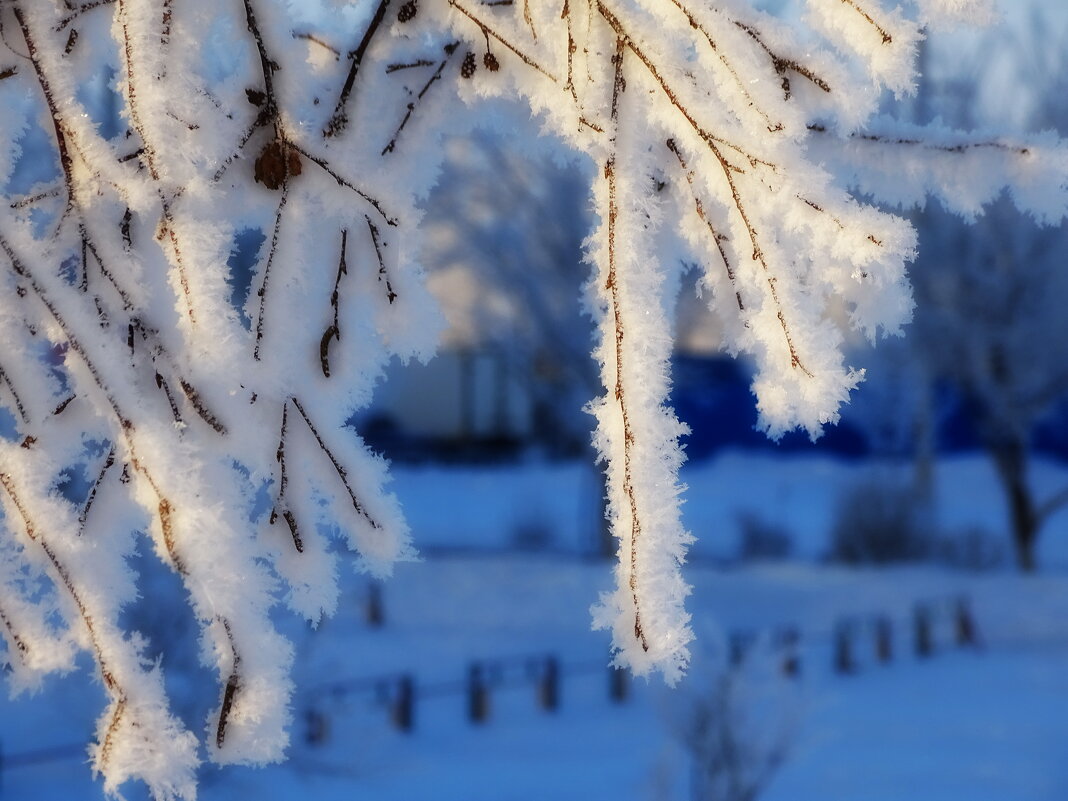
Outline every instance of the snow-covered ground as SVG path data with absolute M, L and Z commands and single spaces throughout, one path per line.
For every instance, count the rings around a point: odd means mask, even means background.
M 293 757 L 280 767 L 205 771 L 200 797 L 212 801 L 236 798 L 401 801 L 681 801 L 687 797 L 692 762 L 679 731 L 708 703 L 722 678 L 726 635 L 740 630 L 771 633 L 789 624 L 801 630 L 801 679 L 781 678 L 777 651 L 757 643 L 735 680 L 741 710 L 763 710 L 757 721 L 730 720 L 739 736 L 749 733 L 757 750 L 780 738 L 788 744 L 787 757 L 760 798 L 769 801 L 1063 801 L 1068 795 L 1068 575 L 1056 566 L 1032 578 L 1005 571 L 971 573 L 930 566 L 854 570 L 806 560 L 769 564 L 725 564 L 698 559 L 686 571 L 695 588 L 689 604 L 697 634 L 694 671 L 674 692 L 639 679 L 622 705 L 609 700 L 606 633 L 589 631 L 589 607 L 611 583 L 610 564 L 576 555 L 576 544 L 589 543 L 575 489 L 594 477 L 573 466 L 530 466 L 496 471 L 399 471 L 396 488 L 406 503 L 417 539 L 441 549 L 420 563 L 402 565 L 383 589 L 385 625 L 374 629 L 363 620 L 368 584 L 353 576 L 338 616 L 314 632 L 289 619 L 281 621 L 299 647 Z M 721 556 L 733 554 L 739 511 L 760 512 L 787 524 L 803 556 L 823 553 L 834 487 L 854 477 L 857 467 L 824 459 L 787 461 L 735 455 L 690 468 L 689 525 L 715 532 Z M 100 799 L 81 757 L 18 766 L 20 753 L 86 741 L 104 699 L 99 689 L 80 674 L 50 684 L 39 697 L 0 702 L 0 800 Z M 979 521 L 995 532 L 1003 529 L 999 500 L 981 461 L 964 459 L 940 465 L 943 517 L 955 526 Z M 370 678 L 390 676 L 410 672 L 416 684 L 415 731 L 396 732 Z M 501 686 L 491 691 L 489 720 L 479 727 L 467 722 L 464 677 L 471 661 L 502 661 Z M 214 676 L 166 666 L 187 714 L 199 721 L 217 700 Z M 552 713 L 539 710 L 533 685 L 524 678 L 533 658 L 552 653 L 561 661 L 561 707 Z M 937 602 L 936 653 L 927 660 L 911 654 L 910 615 L 917 600 Z M 980 649 L 953 648 L 947 600 L 968 595 L 983 643 Z M 836 621 L 854 620 L 856 673 L 835 675 L 831 634 Z M 890 614 L 897 623 L 893 664 L 876 665 L 870 623 L 875 613 Z M 556 550 L 509 554 L 516 523 L 546 526 Z M 1065 469 L 1044 463 L 1034 475 L 1051 492 L 1068 480 Z M 305 740 L 309 709 L 326 721 L 325 738 L 315 745 Z M 1046 557 L 1056 552 L 1056 517 L 1046 532 Z M 182 636 L 179 620 L 166 633 Z
M 421 550 L 476 548 L 480 550 L 510 548 L 535 539 L 548 549 L 595 553 L 600 515 L 598 473 L 587 463 L 534 463 L 512 467 L 472 468 L 394 466 L 394 484 Z M 737 554 L 743 519 L 747 517 L 783 529 L 792 538 L 794 555 L 811 559 L 826 555 L 836 502 L 843 487 L 873 479 L 909 481 L 911 466 L 845 461 L 830 457 L 729 451 L 707 461 L 684 465 L 681 476 L 688 487 L 683 508 L 684 524 L 698 538 L 690 553 L 693 558 L 733 559 Z M 990 460 L 979 453 L 941 458 L 933 472 L 938 528 L 949 535 L 979 529 L 1009 550 L 1008 517 L 1005 501 Z M 1049 518 L 1041 534 L 1038 553 L 1040 565 L 1068 567 L 1068 505 Z M 1030 476 L 1039 503 L 1068 487 L 1068 466 L 1038 458 L 1031 467 Z

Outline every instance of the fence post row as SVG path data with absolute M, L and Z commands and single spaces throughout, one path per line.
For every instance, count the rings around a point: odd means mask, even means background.
M 959 647 L 978 646 L 979 638 L 968 596 L 962 595 L 939 603 L 918 602 L 912 607 L 913 646 L 916 657 L 925 658 L 934 654 L 934 614 L 946 610 L 951 614 L 954 643 Z M 381 679 L 375 686 L 379 703 L 388 705 L 391 723 L 401 732 L 414 730 L 416 696 L 415 679 L 410 673 Z M 466 678 L 467 717 L 475 725 L 488 721 L 491 710 L 490 690 L 493 683 L 501 680 L 506 663 L 475 661 L 469 664 Z M 558 656 L 548 654 L 528 658 L 525 662 L 525 680 L 535 684 L 536 702 L 541 709 L 552 712 L 560 708 L 562 669 Z M 858 671 L 858 620 L 840 617 L 833 627 L 833 671 L 845 676 Z M 801 674 L 801 629 L 795 625 L 780 627 L 775 633 L 773 641 L 779 652 L 779 668 L 784 676 L 795 678 Z M 879 664 L 890 664 L 894 655 L 894 621 L 889 615 L 881 614 L 869 619 L 874 638 L 874 658 Z M 735 669 L 743 664 L 756 638 L 752 631 L 736 630 L 728 635 L 728 657 L 730 666 Z M 630 693 L 629 672 L 610 665 L 608 669 L 608 698 L 617 705 L 626 701 Z M 329 734 L 329 720 L 325 714 L 310 707 L 305 713 L 307 743 L 315 744 L 325 741 Z M 369 585 L 367 613 L 370 625 L 381 625 L 383 618 L 380 585 L 373 583 Z M 0 748 L 0 781 L 4 767 L 3 752 Z

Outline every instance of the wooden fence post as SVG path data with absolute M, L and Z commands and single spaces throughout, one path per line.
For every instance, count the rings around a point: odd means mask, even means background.
M 875 650 L 875 654 L 877 661 L 884 664 L 891 663 L 893 656 L 893 624 L 890 618 L 884 614 L 874 620 Z
M 782 653 L 781 671 L 787 677 L 795 678 L 799 676 L 801 671 L 800 652 L 800 633 L 797 627 L 791 626 L 780 631 L 778 638 L 778 643 Z
M 736 630 L 730 633 L 729 638 L 729 663 L 731 667 L 739 667 L 744 661 L 753 637 L 748 632 Z
M 933 649 L 931 614 L 926 604 L 920 603 L 915 606 L 913 615 L 914 633 L 914 648 L 917 656 L 923 658 L 931 656 Z
M 414 680 L 410 674 L 402 674 L 397 680 L 391 705 L 391 718 L 395 727 L 404 732 L 410 732 L 414 727 L 414 709 L 415 693 Z
M 310 707 L 305 710 L 304 716 L 305 722 L 305 742 L 309 745 L 318 746 L 324 743 L 328 739 L 329 731 L 329 722 L 325 715 L 313 707 Z
M 487 684 L 485 667 L 480 662 L 474 662 L 469 667 L 467 685 L 468 717 L 470 722 L 477 724 L 485 722 L 489 715 L 489 693 Z
M 555 656 L 550 655 L 545 657 L 541 669 L 538 682 L 538 702 L 540 707 L 547 711 L 555 711 L 559 705 L 559 683 L 560 673 L 559 662 Z
M 834 636 L 834 669 L 836 673 L 843 674 L 853 673 L 857 668 L 853 653 L 852 639 L 853 631 L 853 625 L 848 621 L 842 620 L 835 625 Z
M 622 703 L 627 699 L 628 693 L 628 681 L 627 672 L 625 669 L 609 666 L 608 670 L 609 674 L 609 699 L 615 703 Z
M 384 626 L 384 607 L 382 595 L 382 587 L 379 581 L 372 580 L 368 586 L 365 615 L 366 622 L 370 627 L 377 628 Z
M 955 600 L 954 609 L 956 640 L 957 645 L 962 647 L 979 645 L 974 619 L 970 609 L 970 603 L 967 596 L 962 596 Z

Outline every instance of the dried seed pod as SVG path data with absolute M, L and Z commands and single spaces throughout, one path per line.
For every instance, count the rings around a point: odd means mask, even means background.
M 461 66 L 461 76 L 465 79 L 470 79 L 474 74 L 477 68 L 477 65 L 474 53 L 469 51 L 465 56 Z
M 398 21 L 402 23 L 406 23 L 415 17 L 417 13 L 417 4 L 415 0 L 409 0 L 403 4 L 399 10 L 397 16 Z
M 265 146 L 256 159 L 254 165 L 254 176 L 255 180 L 271 190 L 279 189 L 287 177 L 300 175 L 302 171 L 302 165 L 298 153 L 280 140 L 271 141 Z
M 490 52 L 488 51 L 484 54 L 483 63 L 487 70 L 494 72 L 498 71 L 500 68 L 499 60 Z

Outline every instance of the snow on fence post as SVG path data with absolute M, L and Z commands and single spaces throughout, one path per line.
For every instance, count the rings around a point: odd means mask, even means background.
M 781 668 L 783 675 L 792 678 L 799 677 L 801 668 L 800 655 L 800 630 L 795 626 L 789 626 L 780 630 L 778 637 L 779 646 L 782 652 Z
M 954 625 L 957 645 L 961 647 L 978 646 L 978 639 L 974 619 L 970 607 L 970 599 L 966 596 L 959 596 L 954 603 Z
M 834 669 L 836 673 L 847 674 L 855 672 L 857 667 L 854 657 L 852 641 L 854 628 L 851 622 L 847 620 L 840 620 L 835 626 L 833 638 L 834 642 Z
M 485 666 L 479 662 L 472 662 L 468 668 L 467 695 L 468 718 L 471 723 L 478 724 L 485 722 L 489 715 L 489 693 Z
M 390 715 L 393 725 L 402 732 L 411 732 L 414 727 L 414 711 L 415 693 L 414 678 L 409 674 L 402 674 L 397 678 L 390 704 Z
M 609 673 L 609 697 L 612 702 L 617 703 L 622 703 L 627 699 L 629 690 L 628 685 L 628 677 L 625 669 L 610 664 L 608 671 Z
M 893 657 L 893 624 L 890 618 L 885 615 L 880 615 L 874 620 L 875 654 L 877 661 L 884 664 L 891 662 Z
M 917 656 L 923 658 L 930 657 L 933 651 L 932 624 L 930 609 L 926 603 L 919 603 L 915 606 L 913 615 L 914 633 L 914 649 Z
M 559 706 L 559 689 L 560 669 L 558 659 L 552 655 L 547 655 L 543 660 L 538 677 L 538 703 L 541 708 L 547 711 L 555 711 Z

